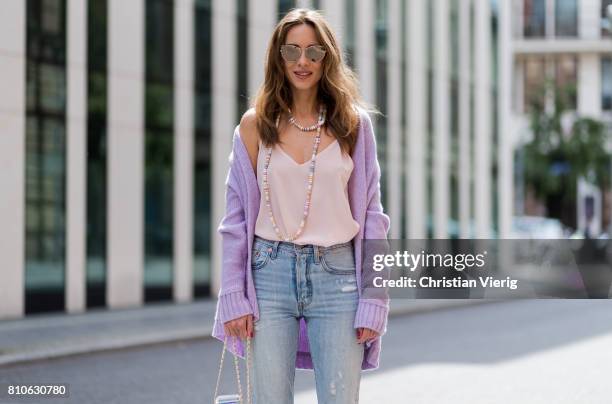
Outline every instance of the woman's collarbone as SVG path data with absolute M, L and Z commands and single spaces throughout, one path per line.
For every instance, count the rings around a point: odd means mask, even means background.
M 303 150 L 308 150 L 307 156 L 302 155 L 303 158 L 308 157 L 310 160 L 310 151 L 312 150 L 315 134 L 304 134 L 297 130 L 293 133 L 292 128 L 285 129 L 281 128 L 279 132 L 279 139 L 283 146 L 283 150 L 288 153 L 296 160 L 295 156 L 305 151 Z M 334 142 L 335 138 L 333 135 L 329 134 L 327 130 L 321 130 L 321 140 L 319 144 L 317 153 L 327 148 Z M 307 140 L 302 138 L 307 137 Z

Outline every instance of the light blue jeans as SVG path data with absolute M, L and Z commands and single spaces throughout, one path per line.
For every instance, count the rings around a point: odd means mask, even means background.
M 251 266 L 259 308 L 260 318 L 254 325 L 254 337 L 252 341 L 252 372 L 254 404 L 292 404 L 294 400 L 294 388 L 296 353 L 298 347 L 299 319 L 303 316 L 307 324 L 307 331 L 314 368 L 318 404 L 349 404 L 358 403 L 361 368 L 364 352 L 364 345 L 357 342 L 356 331 L 353 327 L 358 301 L 358 296 L 353 247 L 351 242 L 324 247 L 268 240 L 255 235 L 253 246 Z

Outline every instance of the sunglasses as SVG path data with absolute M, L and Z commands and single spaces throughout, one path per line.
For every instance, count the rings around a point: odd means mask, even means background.
M 300 58 L 302 54 L 302 48 L 298 46 L 289 44 L 285 44 L 280 46 L 280 51 L 283 58 L 286 62 L 297 62 Z M 305 48 L 305 52 L 306 58 L 314 62 L 319 62 L 325 57 L 326 51 L 324 47 L 319 45 L 312 45 Z

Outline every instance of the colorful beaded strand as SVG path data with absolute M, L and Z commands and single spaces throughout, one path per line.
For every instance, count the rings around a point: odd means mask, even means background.
M 273 227 L 278 237 L 283 240 L 291 242 L 299 237 L 303 231 L 311 204 L 311 197 L 314 179 L 315 164 L 318 147 L 320 143 L 321 129 L 322 124 L 325 122 L 326 110 L 322 105 L 316 130 L 317 132 L 313 146 L 313 151 L 311 159 L 307 184 L 307 191 L 306 200 L 304 206 L 303 216 L 298 229 L 294 235 L 290 237 L 284 236 L 277 224 L 273 214 L 270 198 L 270 188 L 267 177 L 268 173 L 268 169 L 272 151 L 272 147 L 268 150 L 264 164 L 263 177 L 263 186 L 267 209 L 268 209 L 268 215 L 271 221 Z M 276 123 L 278 128 L 279 117 L 277 117 Z

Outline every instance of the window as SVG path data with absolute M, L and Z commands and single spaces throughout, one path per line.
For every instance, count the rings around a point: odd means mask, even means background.
M 499 235 L 499 199 L 498 195 L 499 191 L 498 184 L 499 186 L 498 165 L 499 157 L 498 153 L 499 149 L 499 123 L 498 96 L 499 69 L 498 62 L 499 37 L 499 9 L 496 1 L 491 9 L 491 42 L 490 46 L 491 52 L 491 62 L 492 74 L 490 86 L 490 99 L 492 103 L 490 112 L 491 116 L 491 145 L 490 149 L 491 157 L 489 170 L 491 181 L 490 196 L 491 194 L 491 218 L 492 228 L 495 233 Z
M 577 106 L 577 59 L 575 55 L 561 55 L 553 57 L 546 58 L 538 56 L 533 56 L 525 58 L 522 63 L 524 70 L 524 112 L 530 112 L 532 108 L 536 105 L 541 108 L 549 101 L 555 103 L 549 105 L 550 107 L 575 110 Z
M 87 266 L 86 271 L 87 307 L 106 306 L 106 287 L 107 207 L 106 203 L 107 195 L 107 77 L 107 0 L 89 0 L 88 7 L 88 81 L 87 164 Z
M 556 36 L 561 37 L 574 37 L 578 35 L 578 11 L 577 0 L 556 0 L 555 5 L 555 24 Z
M 612 36 L 612 23 L 608 15 L 607 10 L 608 6 L 612 6 L 612 0 L 601 0 L 601 24 L 600 22 L 601 28 L 601 36 Z
M 295 0 L 278 0 L 278 5 L 277 3 L 278 11 L 278 16 L 277 20 L 280 21 L 291 9 L 295 7 Z
M 237 45 L 236 49 L 237 73 L 237 116 L 236 121 L 239 122 L 243 113 L 247 110 L 249 105 L 248 98 L 248 16 L 248 0 L 237 0 Z
M 386 115 L 388 111 L 387 106 L 387 86 L 388 80 L 387 76 L 388 56 L 388 9 L 387 0 L 376 0 L 376 7 L 375 33 L 376 71 L 376 101 L 378 106 L 382 113 Z M 387 170 L 387 120 L 386 116 L 379 116 L 375 116 L 378 144 L 377 150 L 381 167 L 381 203 L 385 206 L 387 198 L 386 176 Z
M 426 38 L 427 48 L 427 62 L 426 66 L 427 80 L 426 84 L 427 92 L 426 133 L 425 148 L 426 192 L 427 210 L 426 214 L 427 238 L 433 238 L 433 212 L 434 182 L 433 178 L 434 144 L 434 127 L 433 123 L 434 115 L 433 107 L 434 97 L 434 53 L 435 39 L 433 2 L 428 0 L 426 8 L 427 40 Z
M 555 63 L 555 74 L 556 100 L 556 104 L 562 104 L 564 108 L 575 110 L 577 106 L 576 83 L 577 85 L 577 61 L 575 56 L 571 55 L 564 55 L 556 58 Z
M 545 60 L 541 57 L 530 57 L 525 59 L 524 64 L 524 111 L 529 112 L 535 103 L 541 104 L 545 101 L 543 96 L 544 92 L 545 68 Z
M 194 257 L 194 297 L 207 297 L 210 293 L 211 265 L 211 228 L 212 224 L 211 211 L 212 191 L 211 180 L 212 160 L 210 151 L 212 147 L 212 134 L 211 123 L 212 105 L 211 101 L 212 95 L 211 81 L 212 75 L 212 64 L 211 0 L 197 0 L 195 4 L 195 23 L 194 58 L 195 80 L 194 147 L 194 227 L 193 231 Z
M 25 215 L 25 309 L 26 313 L 64 310 L 66 207 L 65 195 L 66 183 L 66 32 L 66 5 L 64 0 L 28 0 L 26 8 L 27 29 L 26 34 L 26 86 Z
M 524 30 L 524 37 L 544 37 L 546 33 L 546 0 L 524 0 L 523 6 Z
M 356 8 L 356 0 L 345 0 L 345 13 L 346 17 L 345 28 L 345 36 L 346 38 L 344 42 L 346 58 L 346 61 L 349 66 L 353 68 L 355 67 L 356 53 L 356 31 L 355 22 L 356 16 L 355 12 Z
M 612 111 L 612 58 L 602 58 L 601 63 L 602 94 L 602 109 L 606 111 Z
M 449 107 L 450 119 L 450 161 L 449 165 L 450 169 L 450 196 L 449 211 L 451 223 L 459 221 L 459 114 L 459 86 L 460 80 L 459 73 L 460 57 L 459 52 L 460 48 L 459 43 L 459 1 L 452 1 L 450 5 L 450 65 L 450 103 Z M 452 232 L 449 236 L 453 238 L 458 235 Z
M 173 270 L 173 239 L 174 195 L 173 191 L 174 103 L 173 91 L 174 75 L 173 51 L 174 27 L 174 4 L 172 0 L 147 0 L 145 4 L 146 22 L 145 65 L 145 202 L 144 222 L 145 232 L 145 260 L 144 289 L 145 301 L 172 300 Z
M 406 22 L 407 18 L 407 5 L 405 1 L 402 1 L 400 6 L 402 23 L 400 27 L 401 55 L 401 117 L 401 121 L 402 133 L 406 133 L 408 129 L 406 108 L 408 103 L 407 78 L 408 73 L 407 62 L 407 58 L 408 30 Z M 408 214 L 405 208 L 407 204 L 407 189 L 406 184 L 408 172 L 408 164 L 401 164 L 400 169 L 401 174 L 400 199 L 400 230 L 399 234 L 401 239 L 408 239 L 406 229 L 408 222 Z M 405 136 L 401 136 L 401 162 L 408 162 L 407 140 Z

